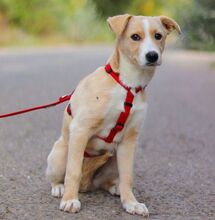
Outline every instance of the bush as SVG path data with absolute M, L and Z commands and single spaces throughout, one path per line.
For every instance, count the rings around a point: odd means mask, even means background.
M 23 0 L 1 0 L 1 11 L 6 17 L 9 25 L 13 27 L 18 26 L 24 30 L 30 33 L 37 34 L 46 34 L 52 32 L 57 24 L 57 20 L 55 15 L 52 13 L 50 13 L 51 0 L 44 1 L 42 0 L 33 0 L 29 1 Z
M 215 30 L 214 26 L 215 22 L 215 1 L 213 0 L 192 0 L 189 5 L 182 10 L 177 10 L 176 13 L 178 16 L 179 21 L 182 25 L 182 28 L 185 36 L 184 37 L 184 44 L 186 48 L 194 49 L 207 50 L 214 50 L 215 48 Z

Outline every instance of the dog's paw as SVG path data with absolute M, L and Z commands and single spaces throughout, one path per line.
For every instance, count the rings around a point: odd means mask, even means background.
M 116 196 L 120 196 L 119 188 L 118 185 L 115 185 L 111 186 L 108 190 L 110 194 Z
M 54 198 L 55 197 L 59 198 L 63 196 L 64 190 L 64 185 L 62 184 L 57 184 L 59 185 L 52 186 L 51 194 Z
M 76 213 L 80 211 L 81 205 L 80 201 L 77 199 L 72 199 L 74 200 L 70 200 L 64 201 L 62 200 L 60 204 L 60 210 L 67 212 L 74 213 Z
M 144 203 L 134 202 L 125 202 L 124 204 L 123 202 L 123 207 L 126 211 L 127 212 L 130 214 L 136 214 L 141 215 L 145 217 L 148 217 L 149 216 L 149 212 Z

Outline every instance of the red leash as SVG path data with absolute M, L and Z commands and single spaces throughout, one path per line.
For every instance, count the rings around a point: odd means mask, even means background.
M 29 112 L 38 110 L 47 108 L 52 107 L 53 107 L 67 101 L 69 101 L 74 91 L 69 95 L 61 96 L 58 100 L 52 103 L 44 105 L 38 106 L 31 108 L 21 110 L 16 112 L 12 112 L 7 114 L 0 115 L 0 119 L 2 118 L 11 117 L 16 115 L 23 114 Z M 89 158 L 97 156 L 98 155 L 92 155 L 85 151 L 84 153 L 84 157 L 87 158 Z
M 31 108 L 21 110 L 16 112 L 12 112 L 7 114 L 0 115 L 0 118 L 12 117 L 13 116 L 26 113 L 29 112 L 38 110 L 47 108 L 55 106 L 67 101 L 69 101 L 73 93 L 73 92 L 69 95 L 61 96 L 58 100 L 52 103 L 44 105 L 38 106 Z

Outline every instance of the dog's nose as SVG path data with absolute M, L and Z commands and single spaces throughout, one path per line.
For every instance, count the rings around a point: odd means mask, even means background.
M 151 51 L 147 53 L 146 56 L 146 60 L 150 63 L 155 63 L 158 59 L 158 53 L 154 51 Z

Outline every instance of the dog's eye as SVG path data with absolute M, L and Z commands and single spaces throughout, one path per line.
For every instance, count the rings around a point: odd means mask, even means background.
M 137 41 L 141 40 L 141 37 L 137 34 L 133 34 L 132 36 L 131 34 L 131 39 L 135 41 Z
M 163 36 L 159 33 L 155 33 L 155 36 L 154 36 L 156 40 L 160 40 L 162 37 Z

